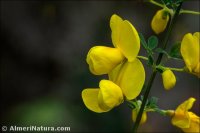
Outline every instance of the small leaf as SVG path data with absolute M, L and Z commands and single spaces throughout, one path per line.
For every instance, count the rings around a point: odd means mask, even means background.
M 154 63 L 154 61 L 152 56 L 148 56 L 148 65 L 152 66 Z
M 152 104 L 157 104 L 158 100 L 158 98 L 156 97 L 151 97 L 150 102 Z
M 181 52 L 180 54 L 180 49 L 181 43 L 179 42 L 175 44 L 174 44 L 170 51 L 169 56 L 173 58 L 175 58 L 182 59 Z
M 171 0 L 161 0 L 163 4 L 168 5 L 171 3 Z
M 132 109 L 136 108 L 135 107 L 133 104 L 129 103 L 128 102 L 128 107 Z
M 137 103 L 133 101 L 127 101 L 128 106 L 132 109 L 135 109 L 137 105 Z
M 157 106 L 158 98 L 154 97 L 151 97 L 149 100 L 147 107 L 147 108 L 152 109 L 159 107 Z
M 148 42 L 148 46 L 151 50 L 157 47 L 158 43 L 158 38 L 155 36 L 151 36 L 150 38 L 149 36 Z
M 146 49 L 147 49 L 147 44 L 144 37 L 142 33 L 139 33 L 139 35 L 141 42 L 142 46 Z

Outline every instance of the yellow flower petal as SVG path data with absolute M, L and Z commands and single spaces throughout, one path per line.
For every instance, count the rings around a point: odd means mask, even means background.
M 191 72 L 195 69 L 199 62 L 199 37 L 198 33 L 195 33 L 194 36 L 190 33 L 186 34 L 183 38 L 183 39 L 181 43 L 181 53 L 185 62 L 186 65 L 190 72 Z
M 195 37 L 197 41 L 198 45 L 199 44 L 200 38 L 200 32 L 195 32 L 193 35 L 193 37 Z
M 191 120 L 189 128 L 182 128 L 183 131 L 187 133 L 199 133 L 200 131 L 200 117 L 197 116 L 197 115 L 192 112 L 188 112 L 189 114 L 189 116 Z
M 175 114 L 172 119 L 172 124 L 179 127 L 180 128 L 189 128 L 190 126 L 191 121 L 190 117 L 188 113 L 188 110 L 191 109 L 195 101 L 195 99 L 194 98 L 190 98 L 178 106 L 176 110 L 175 109 Z
M 108 72 L 109 80 L 110 80 L 114 82 L 115 84 L 119 73 L 121 69 L 125 63 L 125 61 L 124 61 L 118 65 L 109 73 Z
M 147 114 L 145 110 L 142 115 L 142 117 L 140 123 L 140 124 L 144 124 L 147 120 Z M 132 109 L 132 119 L 135 123 L 138 113 L 138 112 L 135 108 L 133 111 Z
M 87 58 L 86 60 L 89 65 L 90 72 L 96 75 L 100 75 L 109 73 L 111 70 L 123 61 L 124 57 L 120 51 L 120 50 L 116 48 L 112 48 L 103 46 L 94 46 L 96 47 L 92 47 L 88 53 Z
M 194 39 L 196 40 L 197 46 L 197 54 L 199 55 L 200 53 L 199 54 L 200 50 L 200 32 L 195 32 L 193 35 Z M 198 58 L 200 64 L 200 58 L 198 55 L 197 59 Z M 199 70 L 198 69 L 198 71 L 199 71 Z
M 128 60 L 130 62 L 132 62 L 136 57 L 137 56 L 140 49 L 140 41 L 138 33 L 131 23 L 129 21 L 125 20 L 124 22 L 123 20 L 122 27 L 119 38 L 120 41 L 119 42 L 117 45 L 117 47 L 121 50 L 124 55 Z
M 131 100 L 137 97 L 140 93 L 142 89 L 145 79 L 145 71 L 143 66 L 139 59 L 136 58 L 133 62 L 125 62 L 120 70 L 118 74 L 116 74 L 117 78 L 116 79 L 116 84 L 120 86 L 124 95 L 125 95 L 128 100 Z
M 164 31 L 165 30 L 169 20 L 169 16 L 167 12 L 163 9 L 162 9 L 158 11 L 157 11 L 152 20 L 151 25 L 152 28 L 155 33 L 158 34 Z
M 102 109 L 109 110 L 116 106 L 117 106 L 123 102 L 123 94 L 120 87 L 111 81 L 107 80 L 101 80 L 99 85 L 100 89 L 98 97 L 99 105 Z
M 118 15 L 114 14 L 113 16 L 112 14 L 110 21 L 110 25 L 112 32 L 111 36 L 112 40 L 114 46 L 116 47 L 116 46 L 119 42 L 121 26 L 123 21 L 122 18 L 121 19 Z
M 114 14 L 111 18 L 110 22 L 110 26 L 112 31 L 112 41 L 114 46 L 120 49 L 123 54 L 130 62 L 134 60 L 136 57 L 139 51 L 140 47 L 140 41 L 139 36 L 137 31 L 129 21 L 125 20 L 124 21 L 118 16 Z
M 107 112 L 109 110 L 104 110 L 99 107 L 98 100 L 99 89 L 84 89 L 82 92 L 82 98 L 85 105 L 88 109 L 97 113 Z
M 169 69 L 167 70 L 165 70 L 162 74 L 163 84 L 165 89 L 168 90 L 169 90 L 175 86 L 176 82 L 176 78 L 173 72 Z
M 189 128 L 190 124 L 190 119 L 188 113 L 184 112 L 175 112 L 175 116 L 173 117 L 171 123 L 172 121 L 172 124 L 180 128 Z
M 181 111 L 179 112 L 186 111 L 187 111 L 192 108 L 193 105 L 196 100 L 196 99 L 191 97 L 190 99 L 189 97 L 189 99 L 185 101 L 177 107 L 176 112 L 178 112 Z

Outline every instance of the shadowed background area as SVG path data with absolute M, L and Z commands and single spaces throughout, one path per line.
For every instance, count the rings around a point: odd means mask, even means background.
M 109 131 L 131 131 L 133 124 L 131 117 L 131 111 L 125 103 L 107 113 L 99 114 L 92 112 L 86 108 L 82 101 L 81 92 L 85 88 L 97 88 L 100 80 L 108 77 L 104 76 L 95 76 L 90 73 L 85 59 L 88 51 L 92 46 L 101 45 L 112 46 L 109 22 L 111 15 L 115 13 L 125 19 L 128 19 L 135 27 L 138 31 L 144 34 L 146 38 L 153 34 L 150 25 L 151 19 L 159 8 L 148 3 L 144 3 L 140 1 L 91 1 L 46 1 L 42 2 L 38 1 L 13 1 L 1 1 L 1 97 L 1 125 L 16 125 L 21 126 L 23 125 L 70 126 L 72 131 L 91 132 L 100 131 L 98 132 Z M 165 91 L 162 84 L 162 80 L 160 74 L 157 75 L 150 95 L 159 98 L 158 105 L 164 109 L 174 109 L 182 102 L 190 97 L 195 97 L 197 100 L 192 111 L 199 115 L 199 79 L 192 75 L 185 73 L 179 73 L 175 72 L 177 79 L 177 85 L 170 91 Z M 189 32 L 193 33 L 199 30 L 199 16 L 182 14 L 179 18 L 173 31 L 168 49 L 174 42 L 182 40 L 183 35 Z M 168 117 L 164 117 L 156 113 L 148 113 L 148 118 L 147 123 L 141 126 L 140 131 L 147 132 L 182 132 L 177 128 L 172 126 Z M 199 11 L 199 1 L 187 1 L 183 4 L 183 8 Z M 170 61 L 166 64 L 173 67 L 183 67 L 184 63 L 181 61 Z M 146 82 L 151 74 L 151 69 L 146 67 Z M 147 55 L 142 47 L 139 55 Z M 165 34 L 162 34 L 158 36 L 162 40 Z M 158 41 L 160 46 L 162 41 Z M 145 66 L 146 62 L 142 61 Z

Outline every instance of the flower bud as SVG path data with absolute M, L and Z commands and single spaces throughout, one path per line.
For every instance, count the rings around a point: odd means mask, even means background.
M 168 23 L 169 19 L 169 14 L 166 10 L 162 9 L 158 11 L 157 12 L 154 16 L 151 23 L 151 26 L 153 30 L 156 34 L 158 34 L 164 31 Z
M 169 90 L 175 86 L 176 82 L 176 78 L 173 72 L 169 69 L 165 70 L 162 74 L 163 84 L 165 89 L 168 90 Z
M 147 119 L 147 114 L 145 110 L 142 115 L 142 117 L 140 123 L 140 124 L 144 124 L 145 123 Z M 135 110 L 132 110 L 132 119 L 135 123 L 138 113 L 137 109 L 133 109 Z
M 123 61 L 124 57 L 120 51 L 120 50 L 116 48 L 112 48 L 103 46 L 95 46 L 90 49 L 87 55 L 87 59 L 86 60 L 89 65 L 90 72 L 96 75 L 100 75 L 109 73 L 110 71 L 120 63 Z

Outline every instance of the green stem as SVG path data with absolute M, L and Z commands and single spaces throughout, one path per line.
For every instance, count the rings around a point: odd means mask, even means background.
M 140 123 L 143 112 L 148 98 L 148 96 L 150 92 L 152 85 L 157 73 L 157 72 L 154 68 L 152 75 L 151 73 L 150 79 L 147 84 L 146 90 L 144 94 L 144 96 L 141 107 L 140 108 L 139 112 L 137 116 L 136 121 L 134 125 L 133 129 L 134 133 L 135 131 L 136 133 L 139 126 L 139 122 Z M 181 2 L 176 10 L 174 15 L 172 16 L 170 24 L 166 34 L 165 38 L 163 42 L 163 49 L 165 50 L 168 43 L 171 32 L 173 28 L 175 22 L 179 14 L 182 4 L 182 2 Z M 156 62 L 156 65 L 159 65 L 162 59 L 163 55 L 163 53 L 160 53 Z
M 185 68 L 179 68 L 165 67 L 160 65 L 155 67 L 158 68 L 165 70 L 165 69 L 169 69 L 173 71 L 184 72 L 186 71 Z
M 165 67 L 168 69 L 172 70 L 172 71 L 185 72 L 185 69 L 183 68 L 177 68 Z
M 165 6 L 153 0 L 150 0 L 149 2 L 157 6 L 164 8 Z
M 138 56 L 136 57 L 144 60 L 148 60 L 148 58 L 144 56 Z
M 159 3 L 153 0 L 149 0 L 150 3 L 154 5 L 158 6 L 164 9 L 169 13 L 172 15 L 173 14 L 173 10 L 168 8 L 167 6 Z
M 189 10 L 185 10 L 183 8 L 180 12 L 180 14 L 185 14 L 183 13 L 187 14 L 200 15 L 200 12 L 193 11 Z

